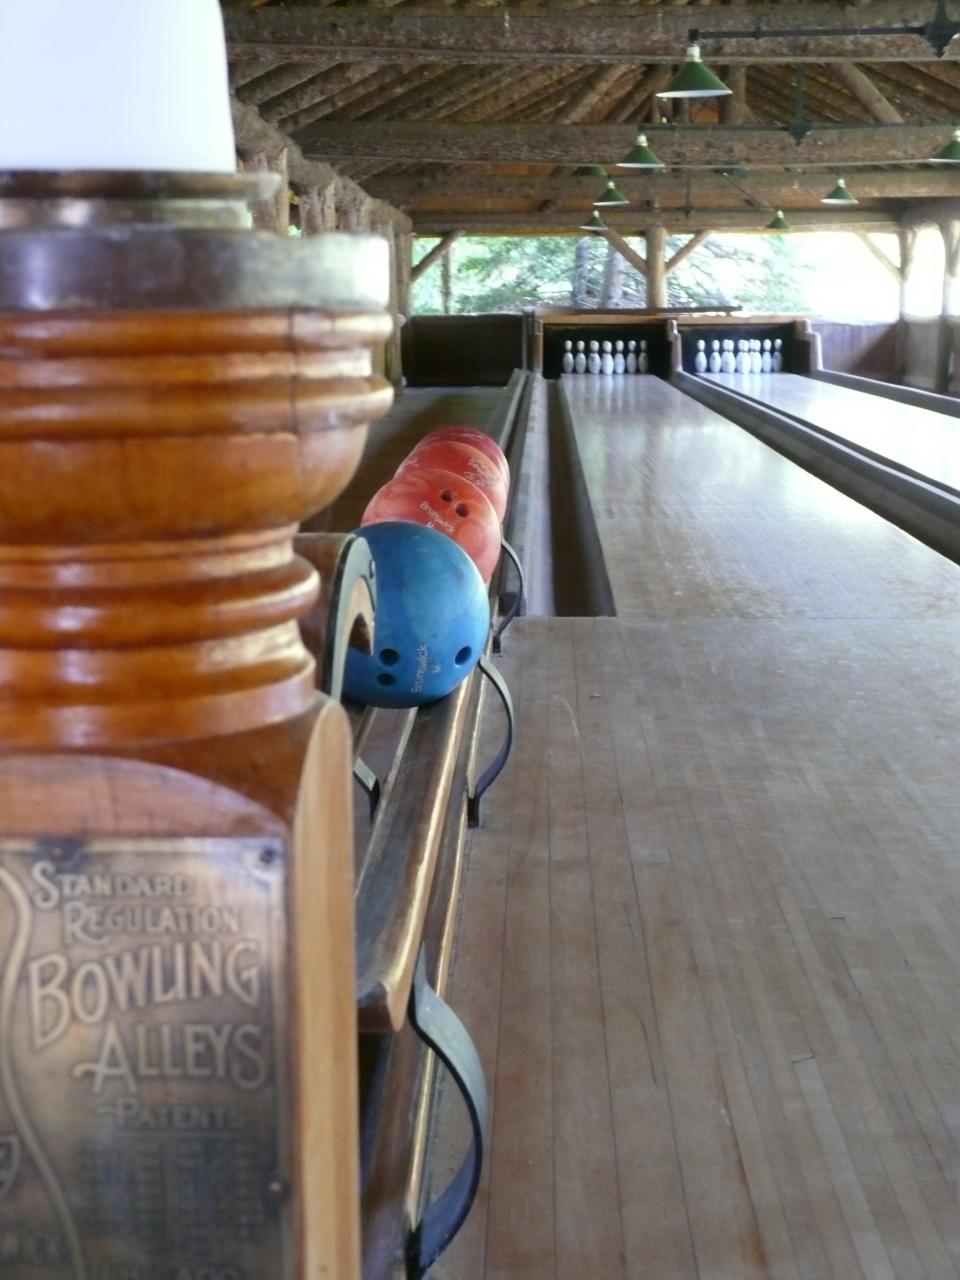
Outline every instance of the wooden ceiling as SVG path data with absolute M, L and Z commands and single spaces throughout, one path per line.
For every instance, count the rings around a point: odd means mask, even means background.
M 599 190 L 598 180 L 573 177 L 574 165 L 605 163 L 632 206 L 607 221 L 629 231 L 659 220 L 673 230 L 763 227 L 774 208 L 783 208 L 796 226 L 892 227 L 905 210 L 960 198 L 960 169 L 927 164 L 960 118 L 960 0 L 874 0 L 868 3 L 776 2 L 678 4 L 652 0 L 597 5 L 569 0 L 524 0 L 422 5 L 406 2 L 280 4 L 279 0 L 224 0 L 235 95 L 313 159 L 328 162 L 376 197 L 408 212 L 419 234 L 459 231 L 573 232 Z M 690 30 L 699 30 L 704 59 L 735 92 L 688 107 L 656 98 L 680 63 Z M 640 125 L 667 169 L 651 175 L 615 170 Z M 837 212 L 819 202 L 840 172 L 861 201 L 856 210 Z

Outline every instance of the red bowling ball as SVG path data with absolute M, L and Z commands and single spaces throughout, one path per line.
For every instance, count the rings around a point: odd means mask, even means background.
M 487 433 L 475 428 L 451 425 L 440 428 L 429 433 L 420 443 L 437 440 L 457 441 L 468 444 L 484 453 L 498 467 L 504 480 L 509 484 L 510 478 L 510 468 L 505 454 L 499 446 Z
M 409 521 L 433 528 L 454 540 L 474 561 L 484 582 L 488 582 L 498 564 L 501 548 L 500 521 L 489 499 L 469 480 L 450 472 L 413 466 L 406 468 L 378 491 L 367 506 L 361 522 L 363 526 L 390 521 Z
M 412 468 L 434 469 L 448 471 L 469 481 L 488 497 L 500 521 L 504 519 L 507 503 L 508 485 L 495 465 L 483 453 L 466 443 L 454 441 L 426 441 L 419 446 L 398 469 L 397 476 Z

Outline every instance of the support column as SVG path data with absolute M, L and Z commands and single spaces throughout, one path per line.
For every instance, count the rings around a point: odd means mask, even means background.
M 585 236 L 577 241 L 575 248 L 572 289 L 572 299 L 574 307 L 581 309 L 587 308 L 589 304 L 589 272 L 592 240 L 592 236 Z
M 951 220 L 941 224 L 940 229 L 944 244 L 944 274 L 942 298 L 940 347 L 938 365 L 938 390 L 948 393 L 954 390 L 954 355 L 960 329 L 954 321 L 960 311 L 960 282 L 957 277 L 960 270 L 960 220 Z
M 330 182 L 326 186 L 310 188 L 299 193 L 300 226 L 303 234 L 307 236 L 335 230 L 337 223 L 336 200 L 336 182 Z
M 443 314 L 450 315 L 452 308 L 453 276 L 453 254 L 451 250 L 443 256 L 441 263 L 441 297 Z
M 896 368 L 897 381 L 906 382 L 908 371 L 909 336 L 907 329 L 906 306 L 907 289 L 913 263 L 917 234 L 916 227 L 900 226 L 898 233 L 900 264 L 899 315 Z
M 604 266 L 602 289 L 600 303 L 602 308 L 620 307 L 622 300 L 623 270 L 623 258 L 612 243 L 608 242 L 607 254 Z
M 256 202 L 250 205 L 254 226 L 258 230 L 271 231 L 281 235 L 287 235 L 290 223 L 288 156 L 287 148 L 273 154 L 261 153 L 248 157 L 243 166 L 246 171 L 280 173 L 281 181 L 275 196 L 268 200 Z
M 660 223 L 646 229 L 647 307 L 654 309 L 664 309 L 667 304 L 666 248 L 667 240 L 665 227 Z

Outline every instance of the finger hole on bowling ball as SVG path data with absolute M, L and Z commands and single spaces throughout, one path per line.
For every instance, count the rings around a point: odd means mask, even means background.
M 457 515 L 464 518 L 468 516 L 469 512 L 468 508 L 463 502 L 456 504 L 455 511 Z
M 379 654 L 379 659 L 382 664 L 386 666 L 393 666 L 399 661 L 399 654 L 395 649 L 389 648 L 383 648 Z
M 452 501 L 453 494 L 448 489 L 444 489 L 446 490 L 441 491 L 440 496 L 441 500 L 448 502 Z
M 377 684 L 383 687 L 389 687 L 396 684 L 396 677 L 390 673 L 383 672 L 378 674 L 376 678 Z
M 457 653 L 454 660 L 456 665 L 462 665 L 471 657 L 471 650 L 469 646 L 463 646 Z

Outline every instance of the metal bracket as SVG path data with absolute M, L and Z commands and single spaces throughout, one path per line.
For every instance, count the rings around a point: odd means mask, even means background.
M 478 1188 L 482 1168 L 487 1117 L 487 1094 L 482 1065 L 472 1040 L 459 1018 L 428 984 L 424 951 L 420 950 L 408 1010 L 411 1025 L 420 1039 L 443 1063 L 466 1104 L 472 1132 L 470 1148 L 459 1170 L 449 1185 L 429 1207 L 407 1237 L 406 1266 L 408 1280 L 420 1280 L 451 1243 L 468 1215 Z
M 353 768 L 353 774 L 354 778 L 368 796 L 370 820 L 373 821 L 381 796 L 381 784 L 378 777 L 359 755 L 354 761 Z
M 468 827 L 473 828 L 480 826 L 480 803 L 484 794 L 500 775 L 509 758 L 513 744 L 515 729 L 515 716 L 509 689 L 501 673 L 483 658 L 478 664 L 478 669 L 490 681 L 501 700 L 507 719 L 507 732 L 503 743 L 495 758 L 476 783 L 472 793 L 468 793 L 467 802 Z
M 509 625 L 524 606 L 526 597 L 525 578 L 523 567 L 517 553 L 507 541 L 503 539 L 502 546 L 503 552 L 513 565 L 519 578 L 518 588 L 513 603 L 507 613 L 503 616 L 493 634 L 492 641 L 492 651 L 496 656 L 502 652 L 502 636 Z

